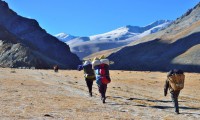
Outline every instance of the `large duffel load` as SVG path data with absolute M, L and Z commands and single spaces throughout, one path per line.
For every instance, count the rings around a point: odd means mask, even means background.
M 95 71 L 96 77 L 96 82 L 98 85 L 103 84 L 107 84 L 111 82 L 110 76 L 109 73 L 109 60 L 104 58 L 105 59 L 94 59 L 92 63 L 93 67 Z
M 96 58 L 94 58 L 94 61 L 93 59 L 92 63 L 93 69 L 96 65 L 97 66 L 101 64 L 100 59 Z
M 185 76 L 182 70 L 172 70 L 170 74 L 169 73 L 168 78 L 170 85 L 174 91 L 178 91 L 183 89 L 184 87 Z
M 84 75 L 85 73 L 84 77 L 90 80 L 95 80 L 95 76 L 93 68 L 92 70 L 92 65 L 90 61 L 85 61 L 83 65 Z
M 100 59 L 101 64 L 105 64 L 109 65 L 109 60 L 104 58 L 105 59 Z

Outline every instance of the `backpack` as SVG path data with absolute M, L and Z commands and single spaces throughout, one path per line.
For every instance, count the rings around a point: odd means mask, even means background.
M 173 90 L 176 91 L 182 90 L 184 88 L 184 84 L 185 76 L 182 70 L 175 70 L 171 71 L 171 74 L 169 75 L 168 76 L 169 83 Z
M 101 77 L 101 80 L 103 84 L 107 84 L 111 82 L 111 80 L 109 74 L 109 65 L 102 63 L 104 64 L 100 64 L 100 68 L 99 72 Z
M 92 64 L 95 71 L 96 77 L 96 83 L 99 85 L 103 84 L 107 84 L 111 82 L 111 80 L 109 74 L 109 60 L 104 58 L 105 59 L 98 60 L 100 59 L 97 59 L 93 60 Z
M 111 82 L 111 80 L 109 74 L 109 66 L 106 64 L 101 64 L 99 65 L 98 65 L 94 67 L 96 75 L 96 83 L 99 85 L 103 84 L 107 84 Z
M 92 68 L 92 64 L 86 64 L 88 65 L 83 65 L 84 75 L 85 73 L 84 77 L 90 80 L 95 80 L 94 70 Z

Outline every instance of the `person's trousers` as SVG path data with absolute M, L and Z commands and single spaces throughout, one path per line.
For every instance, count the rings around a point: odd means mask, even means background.
M 171 97 L 175 110 L 175 112 L 179 112 L 179 109 L 178 98 L 180 91 L 175 91 L 171 93 Z
M 100 84 L 102 85 L 98 85 L 99 93 L 101 94 L 101 98 L 106 98 L 106 96 L 107 84 Z
M 92 92 L 93 80 L 92 80 L 85 78 L 86 83 L 89 91 L 91 93 Z

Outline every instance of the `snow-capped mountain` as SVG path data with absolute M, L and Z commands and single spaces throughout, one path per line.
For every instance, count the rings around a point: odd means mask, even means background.
M 103 40 L 112 41 L 127 40 L 125 39 L 130 38 L 141 34 L 145 35 L 146 34 L 148 33 L 149 34 L 154 33 L 164 28 L 169 25 L 172 21 L 168 20 L 159 20 L 157 21 L 152 23 L 148 25 L 143 27 L 127 25 L 127 26 L 119 28 L 115 30 L 105 33 L 97 35 L 91 36 L 90 37 L 91 41 L 96 40 Z M 146 33 L 144 34 L 142 33 Z M 141 37 L 143 37 L 142 35 Z
M 70 39 L 70 37 L 65 43 L 69 45 L 72 52 L 78 55 L 80 59 L 81 59 L 89 55 L 100 51 L 114 48 L 123 46 L 128 44 L 145 36 L 156 32 L 161 30 L 165 28 L 171 24 L 173 22 L 169 20 L 159 20 L 157 21 L 152 23 L 148 25 L 143 27 L 135 26 L 128 25 L 106 33 L 95 35 L 87 37 L 78 37 Z M 61 40 L 60 37 L 56 37 Z M 64 36 L 66 35 L 62 34 L 60 34 Z
M 60 41 L 65 42 L 66 42 L 72 39 L 75 39 L 76 37 L 69 34 L 63 33 L 58 33 L 60 34 L 56 34 L 55 37 L 57 37 Z
M 108 59 L 115 62 L 115 64 L 110 66 L 111 69 L 124 70 L 148 71 L 168 71 L 175 68 L 180 69 L 186 72 L 196 72 L 200 73 L 200 16 L 200 1 L 197 5 L 190 9 L 184 14 L 178 18 L 168 27 L 161 31 L 154 33 L 156 34 L 151 34 L 140 39 L 132 42 L 128 45 L 109 55 Z M 154 32 L 158 30 L 154 28 L 142 33 L 139 35 L 145 34 L 149 34 L 149 32 Z
M 162 23 L 159 21 L 155 22 L 149 25 L 150 26 L 153 28 L 147 27 L 151 29 L 147 29 L 146 31 L 144 31 L 141 33 L 135 36 L 131 37 L 125 40 L 128 41 L 133 41 L 141 38 L 147 35 L 152 34 L 164 29 L 170 25 L 173 21 L 167 20 L 166 21 L 162 20 L 160 20 L 164 22 L 163 23 L 159 25 L 159 23 Z M 154 24 L 154 26 L 156 22 L 157 24 L 158 25 L 153 27 L 152 24 Z

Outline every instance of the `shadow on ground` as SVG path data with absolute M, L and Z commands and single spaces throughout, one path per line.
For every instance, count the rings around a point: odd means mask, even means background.
M 167 101 L 163 100 L 154 100 L 144 99 L 134 98 L 130 98 L 126 100 L 141 100 L 151 102 L 157 102 L 168 103 L 173 101 L 165 100 Z M 184 101 L 178 101 L 181 102 L 186 102 Z

